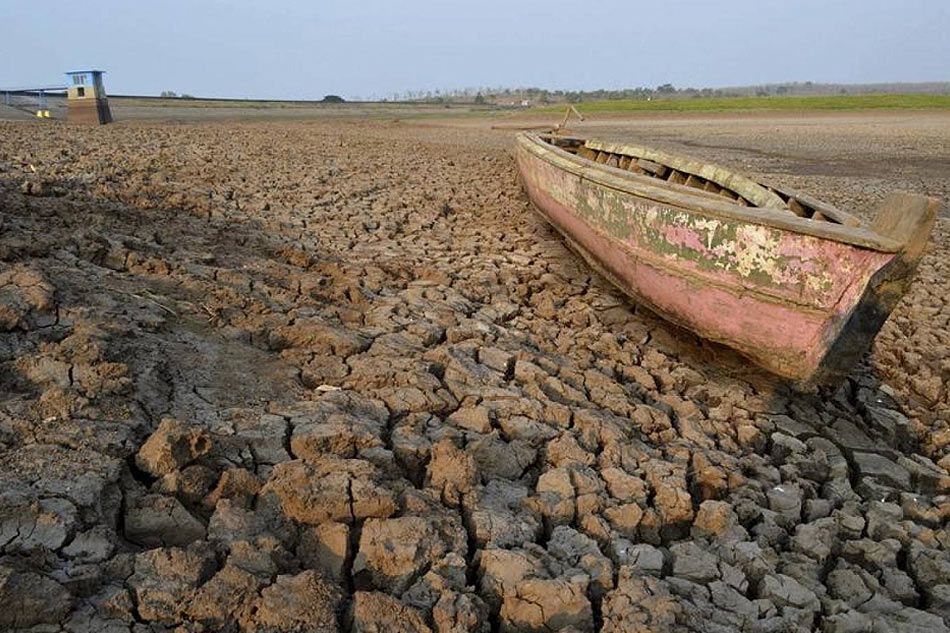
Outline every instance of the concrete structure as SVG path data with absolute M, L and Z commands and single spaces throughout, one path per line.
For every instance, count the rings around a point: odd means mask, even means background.
M 102 80 L 103 71 L 95 70 L 67 71 L 67 121 L 71 123 L 96 124 L 105 124 L 113 122 Z

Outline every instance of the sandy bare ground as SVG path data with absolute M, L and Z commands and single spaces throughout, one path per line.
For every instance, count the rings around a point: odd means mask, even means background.
M 947 631 L 950 620 L 950 329 L 950 221 L 941 218 L 916 283 L 882 331 L 871 354 L 839 388 L 797 394 L 727 350 L 709 345 L 630 304 L 582 264 L 531 210 L 517 182 L 508 131 L 490 131 L 487 119 L 397 121 L 369 120 L 172 123 L 126 122 L 91 130 L 37 122 L 0 125 L 0 631 L 229 631 Z M 601 119 L 576 126 L 582 132 L 690 152 L 801 188 L 868 218 L 887 191 L 901 188 L 950 199 L 950 116 L 918 114 Z

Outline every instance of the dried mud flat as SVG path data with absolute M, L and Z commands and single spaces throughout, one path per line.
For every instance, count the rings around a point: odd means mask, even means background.
M 708 345 L 626 302 L 587 269 L 533 213 L 519 187 L 505 132 L 489 133 L 485 122 L 435 125 L 341 121 L 284 123 L 122 124 L 94 130 L 30 123 L 0 125 L 0 631 L 278 631 L 946 631 L 950 622 L 950 346 L 950 224 L 941 219 L 917 281 L 878 338 L 872 353 L 840 388 L 798 395 L 723 349 Z M 892 125 L 883 148 L 867 141 L 882 131 L 814 128 L 815 135 L 725 122 L 701 127 L 688 122 L 639 129 L 668 148 L 698 143 L 693 152 L 743 166 L 860 211 L 893 188 L 945 193 L 948 177 L 923 179 L 924 159 L 863 177 L 834 170 L 802 175 L 823 150 L 838 165 L 854 165 L 863 141 L 875 161 L 909 143 L 946 161 L 948 123 L 923 139 Z M 761 152 L 796 140 L 801 160 Z

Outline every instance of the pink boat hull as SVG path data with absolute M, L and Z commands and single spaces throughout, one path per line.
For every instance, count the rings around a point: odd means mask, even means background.
M 628 295 L 668 319 L 714 341 L 728 345 L 775 374 L 801 382 L 822 381 L 845 372 L 866 349 L 903 291 L 912 271 L 900 252 L 886 252 L 763 224 L 709 214 L 620 190 L 586 176 L 585 166 L 564 168 L 562 157 L 535 149 L 532 137 L 519 137 L 517 159 L 524 186 L 533 204 L 590 264 Z

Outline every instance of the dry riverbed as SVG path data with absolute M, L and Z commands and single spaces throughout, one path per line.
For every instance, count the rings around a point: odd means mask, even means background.
M 585 266 L 532 211 L 518 184 L 507 131 L 491 131 L 485 119 L 409 122 L 341 119 L 336 121 L 163 123 L 128 122 L 93 130 L 36 122 L 0 123 L 0 631 L 60 632 L 262 631 L 810 631 L 948 631 L 950 606 L 950 221 L 941 218 L 916 282 L 879 336 L 872 353 L 839 388 L 797 394 L 727 350 L 703 342 L 629 303 Z M 950 116 L 916 113 L 812 117 L 602 118 L 579 129 L 701 155 L 807 191 L 864 216 L 893 188 L 950 198 Z

